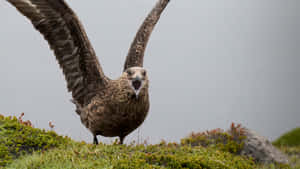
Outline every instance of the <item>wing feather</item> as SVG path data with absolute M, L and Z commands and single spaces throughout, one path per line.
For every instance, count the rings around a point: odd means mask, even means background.
M 132 43 L 127 56 L 126 59 L 124 67 L 124 71 L 129 68 L 132 67 L 137 66 L 141 67 L 143 66 L 143 62 L 144 54 L 149 38 L 155 26 L 159 19 L 161 14 L 166 7 L 170 0 L 159 0 L 156 4 L 155 6 L 146 18 L 141 26 L 138 31 L 133 42 Z
M 60 66 L 63 70 L 67 84 L 68 89 L 71 93 L 76 102 L 82 105 L 89 101 L 90 98 L 86 98 L 85 96 L 91 96 L 89 93 L 94 90 L 102 87 L 106 84 L 108 79 L 104 74 L 97 58 L 83 27 L 77 17 L 74 13 L 63 0 L 6 0 L 10 3 L 19 11 L 31 21 L 34 26 L 44 37 L 48 42 L 50 47 L 54 52 Z

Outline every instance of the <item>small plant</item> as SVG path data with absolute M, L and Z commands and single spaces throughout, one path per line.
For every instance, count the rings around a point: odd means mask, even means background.
M 53 130 L 55 126 L 50 120 L 49 122 L 49 126 L 51 130 Z
M 28 121 L 24 121 L 23 118 L 25 114 L 24 112 L 22 113 L 21 114 L 18 118 L 18 122 L 26 126 L 33 127 L 32 123 L 30 122 L 32 121 L 26 120 Z
M 184 145 L 190 145 L 193 147 L 198 146 L 209 147 L 213 146 L 214 147 L 218 147 L 220 150 L 232 153 L 239 154 L 243 147 L 243 139 L 245 139 L 245 130 L 240 124 L 236 125 L 232 123 L 230 128 L 226 133 L 224 130 L 220 129 L 216 129 L 209 131 L 204 132 L 192 133 L 188 137 L 181 140 L 181 144 Z

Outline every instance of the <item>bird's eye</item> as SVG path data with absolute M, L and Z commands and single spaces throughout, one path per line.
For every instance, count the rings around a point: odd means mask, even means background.
M 146 71 L 143 71 L 142 74 L 144 76 L 146 76 Z
M 127 74 L 130 76 L 134 75 L 133 74 L 133 72 L 129 70 L 128 69 Z

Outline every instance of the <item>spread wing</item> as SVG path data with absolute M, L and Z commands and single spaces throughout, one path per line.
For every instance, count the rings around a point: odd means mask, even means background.
M 142 67 L 143 65 L 143 61 L 145 49 L 147 45 L 149 38 L 155 26 L 159 19 L 161 14 L 169 2 L 171 0 L 159 0 L 148 16 L 146 18 L 141 26 L 138 31 L 133 42 L 132 43 L 127 56 L 126 59 L 124 67 L 124 71 L 128 68 L 136 66 Z
M 63 0 L 6 0 L 14 6 L 31 21 L 34 26 L 44 37 L 48 42 L 55 54 L 60 66 L 63 70 L 67 84 L 68 90 L 72 92 L 72 95 L 76 102 L 82 105 L 85 101 L 87 96 L 91 90 L 98 88 L 106 84 L 107 80 L 98 61 L 94 51 L 80 22 L 74 13 Z

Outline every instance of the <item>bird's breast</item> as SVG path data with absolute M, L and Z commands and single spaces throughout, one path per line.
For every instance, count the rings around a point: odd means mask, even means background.
M 105 95 L 105 97 L 101 97 L 95 98 L 93 102 L 88 106 L 88 118 L 89 123 L 88 128 L 94 133 L 98 133 L 104 136 L 114 136 L 127 135 L 141 125 L 145 119 L 148 113 L 149 107 L 149 97 L 147 91 L 140 93 L 139 97 L 134 97 L 131 93 L 127 91 L 117 92 Z
M 113 105 L 112 104 L 111 111 L 109 111 L 113 114 L 110 114 L 111 118 L 111 120 L 117 122 L 116 128 L 123 130 L 123 133 L 129 133 L 135 129 L 142 124 L 146 117 L 148 113 L 149 109 L 149 100 L 148 96 L 144 96 L 142 97 L 137 97 L 139 98 L 133 97 L 129 97 L 127 101 L 128 102 L 124 102 Z

